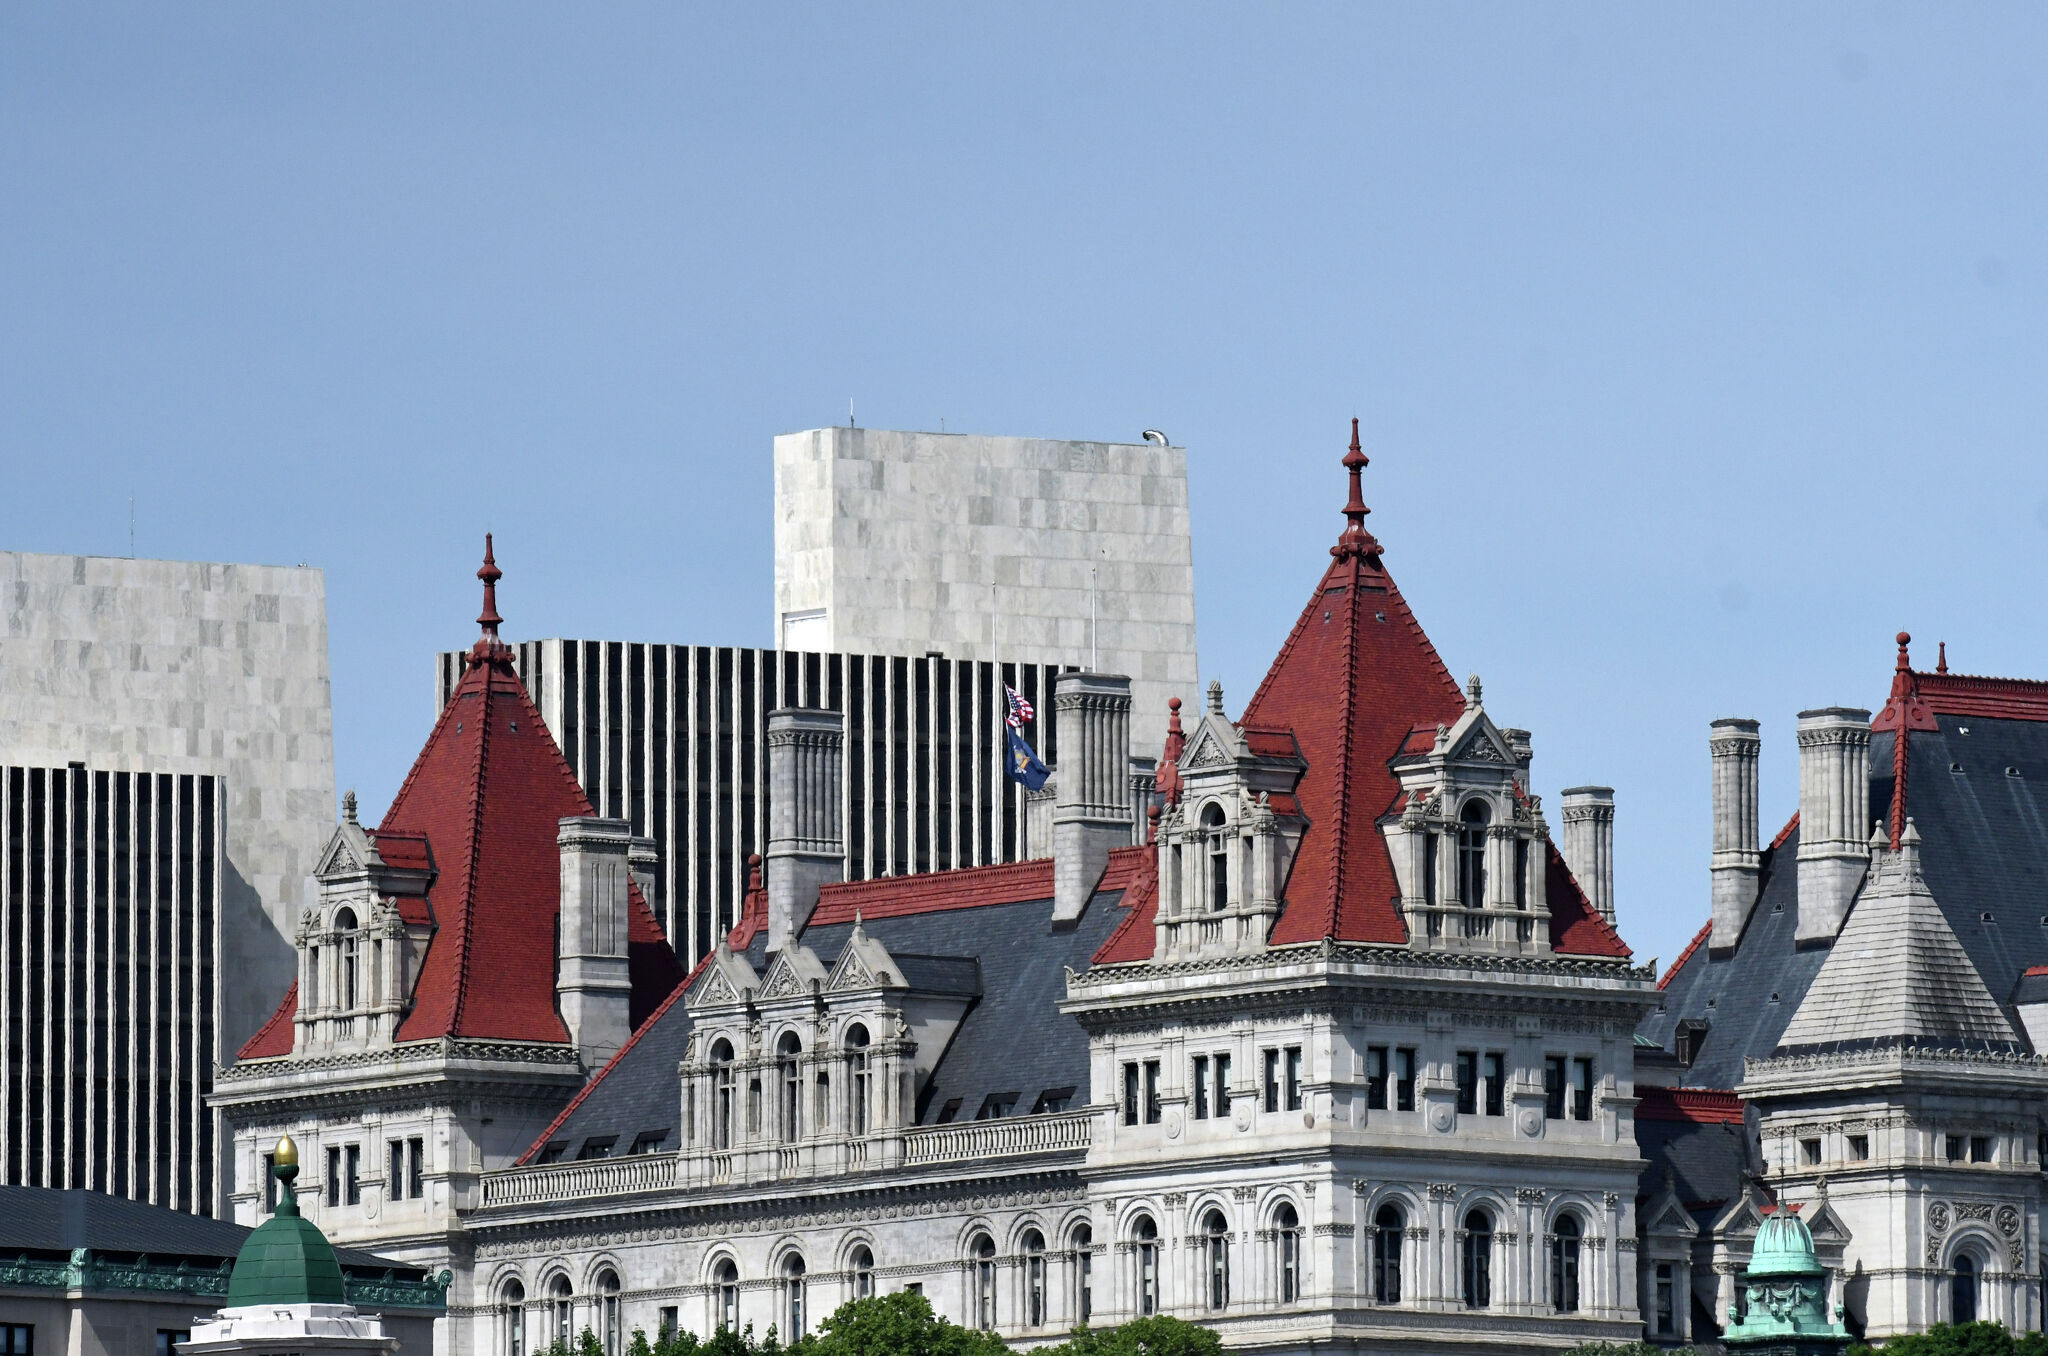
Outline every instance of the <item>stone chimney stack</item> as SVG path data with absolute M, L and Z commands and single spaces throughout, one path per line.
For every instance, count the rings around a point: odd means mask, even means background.
M 659 871 L 659 845 L 653 837 L 635 836 L 629 840 L 628 857 L 629 869 L 633 882 L 638 886 L 642 899 L 658 918 L 661 914 L 656 894 Z
M 1840 930 L 1869 862 L 1867 839 L 1870 829 L 1869 775 L 1870 711 L 1856 708 L 1827 708 L 1799 713 L 1797 729 L 1800 772 L 1800 812 L 1796 944 L 1832 940 Z
M 1053 703 L 1058 755 L 1052 841 L 1055 864 L 1055 922 L 1079 918 L 1105 869 L 1110 849 L 1131 843 L 1130 735 L 1131 681 L 1128 676 L 1070 672 L 1056 676 Z
M 844 880 L 845 856 L 842 804 L 843 756 L 843 717 L 839 712 L 805 709 L 781 709 L 769 713 L 767 735 L 769 770 L 769 825 L 766 861 L 768 904 L 768 951 L 778 952 L 794 944 L 818 904 L 822 884 Z
M 630 983 L 628 963 L 628 900 L 630 827 L 625 820 L 569 816 L 559 821 L 558 838 L 561 900 L 558 933 L 557 997 L 560 1014 L 588 1069 L 600 1068 L 624 1044 L 630 1033 Z
M 1613 885 L 1613 838 L 1614 796 L 1612 787 L 1582 786 L 1562 791 L 1560 851 L 1591 905 L 1611 924 L 1614 920 Z
M 1731 950 L 1736 946 L 1758 895 L 1760 864 L 1759 819 L 1759 722 L 1745 718 L 1723 718 L 1710 725 L 1712 820 L 1710 953 Z

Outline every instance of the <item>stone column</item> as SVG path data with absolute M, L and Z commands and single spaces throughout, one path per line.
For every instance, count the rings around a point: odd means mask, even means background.
M 1798 909 L 1795 943 L 1831 941 L 1839 931 L 1868 866 L 1868 837 L 1871 831 L 1869 791 L 1870 711 L 1856 708 L 1827 708 L 1799 713 L 1797 731 L 1800 765 L 1800 821 L 1798 857 Z
M 1712 773 L 1712 852 L 1710 868 L 1712 887 L 1710 951 L 1725 952 L 1736 946 L 1757 896 L 1760 867 L 1758 765 L 1760 747 L 1759 722 L 1745 718 L 1724 718 L 1711 723 L 1709 744 Z
M 1614 919 L 1613 886 L 1613 835 L 1614 795 L 1612 787 L 1584 786 L 1566 789 L 1562 794 L 1560 850 L 1590 904 L 1611 924 Z
M 1053 702 L 1058 742 L 1057 794 L 1051 834 L 1055 864 L 1055 923 L 1079 918 L 1104 871 L 1110 850 L 1130 843 L 1129 756 L 1130 680 L 1127 676 L 1070 672 L 1056 677 Z
M 769 828 L 765 857 L 768 903 L 767 950 L 776 953 L 794 944 L 817 906 L 821 885 L 845 878 L 845 846 L 842 824 L 843 715 L 834 711 L 779 708 L 767 717 Z

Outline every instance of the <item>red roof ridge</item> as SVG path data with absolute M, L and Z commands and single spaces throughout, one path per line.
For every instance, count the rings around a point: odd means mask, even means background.
M 291 1054 L 295 1043 L 292 1023 L 295 1019 L 298 984 L 296 977 L 288 988 L 278 1008 L 237 1052 L 236 1060 L 279 1057 Z M 270 1048 L 275 1044 L 274 1037 L 282 1024 L 284 1037 L 282 1048 Z
M 712 958 L 713 952 L 707 952 L 676 987 L 630 1035 L 626 1041 L 614 1054 L 578 1091 L 527 1150 L 514 1162 L 514 1166 L 527 1166 L 537 1152 L 547 1144 L 569 1117 L 637 1044 L 644 1034 L 651 1030 L 673 1005 L 683 998 Z
M 1660 991 L 1665 989 L 1678 972 L 1682 969 L 1712 933 L 1712 920 L 1704 924 L 1673 963 L 1658 980 L 1657 987 Z
M 853 922 L 855 912 L 871 918 L 946 911 L 980 906 L 1051 898 L 1053 894 L 1053 858 L 1034 859 L 902 876 L 880 876 L 858 881 L 828 883 L 820 891 L 820 901 L 807 927 Z
M 2030 977 L 2035 976 L 2048 975 L 2048 965 L 2036 965 L 2027 968 L 2023 973 L 2024 976 Z
M 1564 955 L 1597 956 L 1627 960 L 1633 953 L 1612 925 L 1588 900 L 1555 843 L 1549 843 L 1546 864 L 1546 891 L 1553 952 Z
M 1800 814 L 1796 809 L 1783 827 L 1771 842 L 1770 847 L 1773 851 L 1783 847 L 1800 823 Z
M 1646 1086 L 1638 1089 L 1638 1102 L 1634 1114 L 1639 1119 L 1700 1124 L 1741 1124 L 1744 1119 L 1744 1103 L 1733 1091 L 1724 1089 Z
M 1126 869 L 1131 881 L 1124 888 L 1121 904 L 1126 913 L 1091 957 L 1091 965 L 1141 962 L 1151 958 L 1155 942 L 1152 931 L 1156 918 L 1157 892 L 1157 848 L 1153 844 L 1143 847 L 1114 850 L 1111 868 L 1105 874 L 1103 888 L 1111 888 L 1110 878 L 1120 865 L 1113 859 L 1119 854 L 1129 854 L 1132 865 Z

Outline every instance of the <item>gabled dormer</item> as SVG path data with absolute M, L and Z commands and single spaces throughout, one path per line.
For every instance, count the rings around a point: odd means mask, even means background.
M 421 962 L 434 931 L 427 895 L 436 875 L 430 848 L 422 835 L 372 833 L 358 824 L 353 791 L 344 795 L 343 818 L 317 862 L 317 902 L 303 913 L 295 942 L 299 955 L 299 995 L 293 1052 L 388 1046 L 410 1005 Z
M 1223 714 L 1221 683 L 1211 682 L 1207 708 L 1185 740 L 1172 780 L 1178 797 L 1163 807 L 1159 821 L 1159 897 L 1155 959 L 1257 953 L 1268 945 L 1294 855 L 1306 824 L 1293 794 L 1306 766 L 1291 732 L 1237 726 Z M 1176 708 L 1173 734 L 1179 734 Z
M 1465 709 L 1456 722 L 1414 731 L 1391 765 L 1402 789 L 1396 810 L 1379 821 L 1394 864 L 1410 946 L 1422 949 L 1548 954 L 1550 946 L 1546 877 L 1549 836 L 1537 796 L 1527 790 L 1531 750 L 1525 733 L 1500 729 L 1484 711 L 1480 680 L 1475 674 L 1467 684 Z

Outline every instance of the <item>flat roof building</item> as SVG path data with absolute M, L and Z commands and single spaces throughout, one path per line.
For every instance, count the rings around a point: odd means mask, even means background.
M 775 438 L 775 633 L 783 649 L 919 656 L 930 652 L 970 661 L 1018 659 L 1131 675 L 1134 753 L 1150 757 L 1168 697 L 1192 701 L 1199 689 L 1186 452 L 1162 441 L 1127 444 L 830 427 Z

